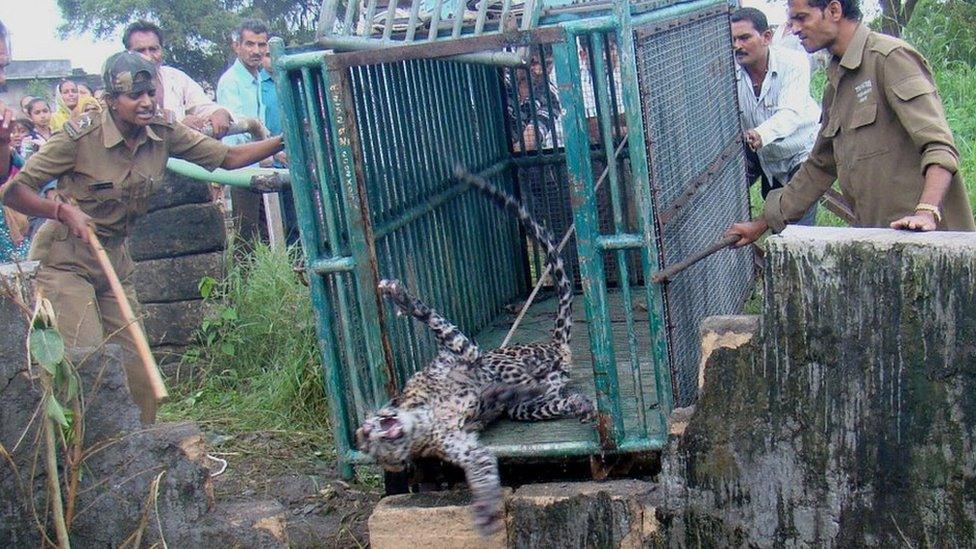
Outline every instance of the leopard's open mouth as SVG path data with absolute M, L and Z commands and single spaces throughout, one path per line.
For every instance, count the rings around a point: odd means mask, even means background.
M 398 418 L 394 417 L 384 417 L 379 420 L 379 426 L 382 431 L 385 438 L 394 439 L 398 438 L 403 435 L 402 424 Z

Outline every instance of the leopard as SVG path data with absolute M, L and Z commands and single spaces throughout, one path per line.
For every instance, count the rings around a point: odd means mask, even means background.
M 397 279 L 383 279 L 378 282 L 378 292 L 392 303 L 398 316 L 408 316 L 426 325 L 437 343 L 437 353 L 431 362 L 408 379 L 401 392 L 386 405 L 364 420 L 355 433 L 357 447 L 389 472 L 402 472 L 415 458 L 434 457 L 462 468 L 471 496 L 471 511 L 476 532 L 486 537 L 496 533 L 502 526 L 501 486 L 497 458 L 479 439 L 479 433 L 504 414 L 515 421 L 536 421 L 575 416 L 582 422 L 592 422 L 596 415 L 596 407 L 589 397 L 568 387 L 572 362 L 571 348 L 573 287 L 549 230 L 535 220 L 518 200 L 483 178 L 466 173 L 464 180 L 482 192 L 499 207 L 514 214 L 526 231 L 544 250 L 558 298 L 556 317 L 550 341 L 483 350 L 456 326 L 414 295 Z

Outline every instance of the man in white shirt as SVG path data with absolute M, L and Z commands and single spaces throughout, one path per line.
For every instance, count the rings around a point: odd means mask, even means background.
M 181 70 L 163 64 L 163 38 L 161 29 L 153 23 L 140 20 L 132 23 L 124 30 L 123 42 L 125 49 L 139 53 L 155 64 L 160 85 L 157 89 L 157 103 L 164 109 L 172 112 L 176 119 L 199 132 L 207 126 L 212 126 L 214 138 L 220 138 L 225 134 L 231 123 L 232 118 L 228 110 L 214 102 L 204 91 L 200 85 Z
M 810 75 L 809 62 L 804 54 L 770 45 L 773 34 L 763 13 L 756 8 L 741 8 L 731 15 L 731 27 L 735 57 L 737 64 L 737 89 L 748 164 L 747 182 L 751 183 L 758 177 L 762 178 L 762 193 L 763 199 L 773 189 L 784 186 L 808 156 L 814 144 L 819 129 L 820 109 L 810 94 Z M 797 224 L 814 225 L 816 217 L 815 204 Z

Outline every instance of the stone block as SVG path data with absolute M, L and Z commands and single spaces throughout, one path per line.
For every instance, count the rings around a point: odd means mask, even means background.
M 762 327 L 758 335 L 727 347 L 717 346 L 705 360 L 702 395 L 681 437 L 671 442 L 663 458 L 661 480 L 667 497 L 663 510 L 671 543 L 731 546 L 971 546 L 976 534 L 976 344 L 976 233 L 915 233 L 889 230 L 791 227 L 767 241 Z
M 140 303 L 159 303 L 200 299 L 199 283 L 202 278 L 211 277 L 219 280 L 223 276 L 224 258 L 223 252 L 214 252 L 142 261 L 136 264 L 133 280 Z
M 661 535 L 656 515 L 659 498 L 653 483 L 636 480 L 620 480 L 604 482 L 573 482 L 526 485 L 516 489 L 507 506 L 509 547 L 530 549 L 559 548 L 586 548 L 590 547 L 635 549 L 656 543 Z
M 139 412 L 129 396 L 120 362 L 121 351 L 114 345 L 106 345 L 96 350 L 76 350 L 69 355 L 79 371 L 85 400 L 84 425 L 84 469 L 79 481 L 76 509 L 85 509 L 75 517 L 71 532 L 72 544 L 81 547 L 118 547 L 138 528 L 145 515 L 151 527 L 144 530 L 143 541 L 148 546 L 159 541 L 159 532 L 173 546 L 189 546 L 183 540 L 196 523 L 207 515 L 213 504 L 212 486 L 206 464 L 203 434 L 190 423 L 158 424 L 148 429 L 139 422 Z M 45 479 L 43 468 L 32 465 L 37 455 L 39 421 L 33 416 L 41 399 L 39 382 L 20 359 L 21 369 L 0 388 L 0 443 L 11 451 L 10 459 L 17 467 L 0 466 L 0 547 L 40 546 L 31 506 L 39 510 L 41 519 L 45 521 Z M 147 498 L 154 491 L 156 498 Z
M 209 203 L 202 204 L 190 204 L 164 209 L 149 213 L 138 220 L 133 228 L 129 243 L 131 256 L 136 261 L 203 253 L 224 249 L 226 240 L 226 231 L 222 213 L 216 205 Z
M 204 547 L 246 549 L 255 548 L 270 549 L 290 547 L 286 527 L 286 509 L 276 501 L 241 501 L 218 504 L 213 513 L 195 529 L 181 538 L 184 547 Z
M 0 384 L 18 371 L 23 365 L 26 354 L 25 342 L 27 337 L 28 315 L 33 294 L 33 281 L 39 263 L 33 261 L 0 265 L 0 327 L 0 367 Z
M 475 531 L 469 507 L 470 501 L 469 493 L 465 491 L 453 491 L 389 496 L 380 501 L 368 520 L 370 543 L 371 549 L 415 549 L 423 547 L 431 547 L 439 549 L 500 549 L 506 547 L 505 529 L 488 539 L 482 537 Z M 506 489 L 506 496 L 511 492 Z
M 158 210 L 186 204 L 206 203 L 211 201 L 210 187 L 208 183 L 195 180 L 179 175 L 171 171 L 167 171 L 164 180 L 158 183 L 153 194 L 150 198 L 148 204 L 148 211 L 152 212 Z
M 183 301 L 168 303 L 150 303 L 142 305 L 143 320 L 149 342 L 154 349 L 160 346 L 186 346 L 195 340 L 202 322 L 209 310 L 209 304 L 201 299 L 194 301 Z

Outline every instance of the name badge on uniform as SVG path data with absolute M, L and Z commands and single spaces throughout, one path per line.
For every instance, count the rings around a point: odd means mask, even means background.
M 114 188 L 114 183 L 110 181 L 100 182 L 92 183 L 88 186 L 90 191 L 97 191 L 106 190 Z
M 866 101 L 870 95 L 873 88 L 872 80 L 867 80 L 854 86 L 857 97 L 859 103 L 862 103 Z

